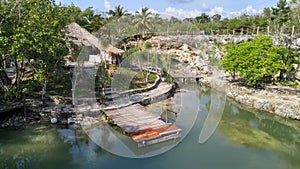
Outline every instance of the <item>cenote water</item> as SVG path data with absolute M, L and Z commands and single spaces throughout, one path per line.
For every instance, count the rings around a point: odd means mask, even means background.
M 57 169 L 97 169 L 155 169 L 190 169 L 194 168 L 213 169 L 296 169 L 300 168 L 300 122 L 281 118 L 270 114 L 249 109 L 248 110 L 235 102 L 227 98 L 223 114 L 218 127 L 212 136 L 203 144 L 199 144 L 199 135 L 209 111 L 211 102 L 211 89 L 199 85 L 195 88 L 189 89 L 190 95 L 188 103 L 192 106 L 199 106 L 199 111 L 195 123 L 188 134 L 179 144 L 169 151 L 159 155 L 148 158 L 140 158 L 136 159 L 123 157 L 118 156 L 108 152 L 97 145 L 88 137 L 84 131 L 78 130 L 64 129 L 54 126 L 27 126 L 17 129 L 10 129 L 0 130 L 0 169 L 4 168 Z M 176 105 L 171 102 L 182 93 L 177 93 L 174 98 L 149 106 L 154 111 L 160 109 L 176 111 Z M 174 115 L 167 111 L 170 122 Z

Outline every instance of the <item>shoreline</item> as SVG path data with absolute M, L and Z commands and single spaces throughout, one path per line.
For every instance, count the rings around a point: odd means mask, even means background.
M 279 86 L 267 86 L 266 89 L 256 89 L 248 88 L 244 86 L 240 86 L 232 82 L 229 82 L 228 79 L 224 80 L 222 78 L 222 82 L 225 86 L 225 88 L 219 90 L 226 92 L 225 93 L 227 97 L 244 106 L 261 111 L 262 111 L 282 117 L 294 120 L 300 120 L 300 90 L 298 90 L 291 88 L 284 87 L 280 88 Z M 212 80 L 208 75 L 200 80 L 200 82 L 212 88 L 214 88 L 212 84 Z
M 192 37 L 188 36 L 176 37 L 169 37 L 157 36 L 149 40 L 153 45 L 163 52 L 168 53 L 172 53 L 176 55 L 176 59 L 182 63 L 187 63 L 186 67 L 190 69 L 190 72 L 202 77 L 198 80 L 202 83 L 207 85 L 212 88 L 217 85 L 212 80 L 220 80 L 224 84 L 220 90 L 225 92 L 226 96 L 234 100 L 239 103 L 252 108 L 263 111 L 283 117 L 298 120 L 300 120 L 300 89 L 295 89 L 290 87 L 278 85 L 274 86 L 268 85 L 265 90 L 249 88 L 230 82 L 230 78 L 227 78 L 227 74 L 223 73 L 217 65 L 213 66 L 214 62 L 219 61 L 224 53 L 214 44 L 214 39 L 219 44 L 238 43 L 252 39 L 252 36 L 198 36 Z M 300 44 L 297 43 L 300 37 L 291 37 L 291 39 L 295 48 L 300 48 Z M 204 47 L 199 49 L 190 42 L 200 43 L 198 45 Z M 274 36 L 274 44 L 279 44 L 280 40 Z M 218 78 L 212 77 L 214 71 L 218 71 Z
M 205 76 L 199 80 L 199 82 L 212 88 L 225 92 L 226 96 L 239 104 L 248 108 L 261 111 L 279 116 L 283 118 L 286 118 L 294 120 L 300 120 L 300 104 L 296 106 L 296 102 L 300 103 L 300 95 L 298 94 L 299 90 L 292 90 L 296 94 L 292 94 L 289 92 L 278 92 L 269 86 L 263 90 L 250 89 L 243 86 L 238 86 L 238 85 L 223 79 L 221 83 L 225 84 L 225 89 L 220 87 L 212 83 L 214 82 L 210 76 Z M 30 103 L 27 108 L 28 112 L 26 116 L 23 111 L 22 113 L 23 108 L 17 109 L 11 114 L 4 118 L 5 114 L 7 114 L 12 112 L 12 111 L 1 114 L 1 123 L 0 128 L 4 129 L 9 128 L 21 127 L 25 125 L 32 125 L 41 124 L 52 125 L 50 121 L 53 116 L 59 119 L 59 123 L 54 125 L 68 125 L 68 119 L 69 117 L 77 119 L 74 115 L 76 115 L 73 110 L 73 105 L 67 102 L 57 105 L 53 104 L 49 104 L 47 108 L 40 107 L 38 100 L 33 101 L 32 99 Z M 57 110 L 55 112 L 52 110 Z

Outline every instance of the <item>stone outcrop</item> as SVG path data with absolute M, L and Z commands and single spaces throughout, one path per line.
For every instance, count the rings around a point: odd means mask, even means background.
M 210 64 L 210 57 L 214 57 L 216 59 L 221 59 L 223 52 L 214 47 L 214 43 L 220 44 L 239 43 L 251 40 L 255 37 L 251 36 L 235 36 L 231 35 L 217 36 L 192 36 L 186 35 L 184 36 L 154 37 L 149 41 L 158 49 L 166 52 L 175 54 L 180 62 L 188 63 L 187 67 L 190 71 L 203 77 L 200 81 L 211 86 L 212 78 L 211 76 L 212 72 Z M 257 90 L 251 89 L 232 83 L 228 83 L 226 76 L 222 76 L 222 80 L 226 82 L 226 88 L 222 89 L 226 91 L 227 96 L 239 102 L 252 108 L 269 112 L 284 117 L 300 120 L 300 91 L 292 88 L 289 88 L 283 91 L 283 87 L 268 86 L 266 90 Z M 273 37 L 274 41 L 274 45 L 283 45 L 294 48 L 300 49 L 300 37 Z M 299 70 L 296 74 L 296 78 L 300 79 L 300 73 Z M 208 56 L 213 52 L 212 56 Z
M 263 90 L 259 90 L 249 89 L 245 87 L 241 87 L 237 85 L 233 84 L 228 84 L 226 89 L 226 93 L 228 97 L 232 98 L 238 102 L 239 102 L 250 107 L 272 113 L 283 117 L 295 119 L 300 120 L 300 91 L 294 90 L 295 93 L 285 92 L 278 92 L 277 90 L 269 88 L 270 89 Z

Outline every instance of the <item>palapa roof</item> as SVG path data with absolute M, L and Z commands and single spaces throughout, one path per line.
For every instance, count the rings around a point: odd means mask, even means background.
M 117 55 L 121 55 L 125 52 L 124 51 L 115 47 L 111 45 L 108 45 L 104 50 L 109 54 Z
M 91 46 L 95 47 L 101 51 L 104 51 L 111 55 L 120 55 L 124 53 L 124 51 L 115 47 L 111 45 L 109 45 L 106 47 L 100 45 L 100 43 L 99 39 L 83 28 L 79 25 L 77 23 L 73 22 L 67 26 L 67 34 L 68 40 L 79 46 L 83 45 L 86 46 Z
M 67 37 L 72 39 L 68 39 L 70 40 L 74 43 L 79 46 L 83 45 L 86 46 L 93 46 L 99 48 L 99 43 L 100 45 L 98 38 L 93 35 L 76 23 L 74 22 L 67 26 Z

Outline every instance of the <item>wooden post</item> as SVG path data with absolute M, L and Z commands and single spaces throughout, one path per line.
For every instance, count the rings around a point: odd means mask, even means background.
M 235 29 L 233 29 L 233 35 L 235 35 Z
M 27 116 L 27 111 L 26 102 L 26 98 L 27 88 L 24 88 L 22 91 L 22 96 L 23 108 L 25 119 Z
M 47 83 L 45 79 L 43 81 L 42 94 L 42 102 L 43 108 L 45 106 L 46 102 L 46 93 Z
M 295 26 L 293 24 L 292 29 L 291 37 L 292 36 L 294 35 L 294 30 Z
M 259 33 L 259 27 L 257 27 L 257 36 Z
M 168 115 L 166 110 L 166 123 L 168 123 Z
M 267 29 L 267 33 L 269 37 L 270 31 L 270 27 L 268 25 Z

